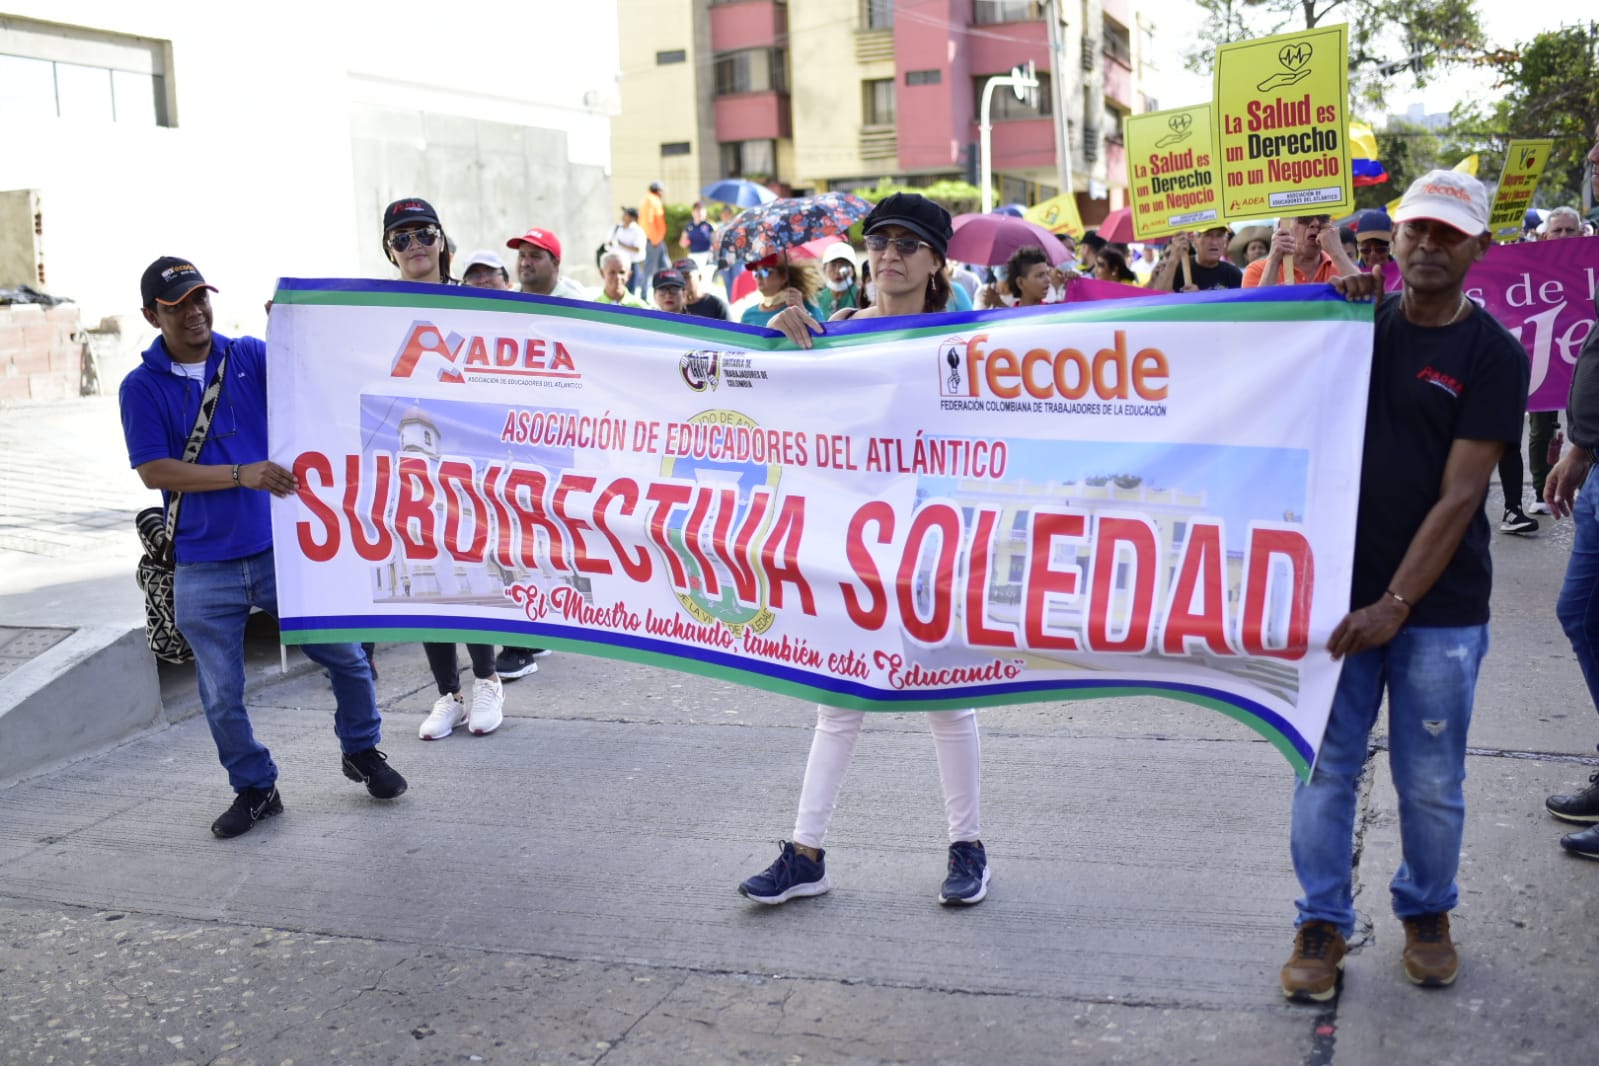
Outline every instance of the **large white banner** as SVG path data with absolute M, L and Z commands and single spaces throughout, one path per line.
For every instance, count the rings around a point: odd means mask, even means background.
M 276 295 L 269 328 L 272 458 L 298 473 L 302 492 L 273 506 L 284 640 L 465 640 L 565 648 L 665 665 L 853 708 L 917 710 L 1132 694 L 1172 696 L 1232 715 L 1267 736 L 1303 775 L 1314 760 L 1338 674 L 1323 645 L 1347 607 L 1372 330 L 1370 305 L 1350 305 L 1320 286 L 830 325 L 810 352 L 764 331 L 692 318 L 487 291 L 381 282 L 285 280 Z

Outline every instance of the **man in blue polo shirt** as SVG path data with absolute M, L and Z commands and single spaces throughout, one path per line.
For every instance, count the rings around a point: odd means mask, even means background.
M 300 487 L 292 472 L 266 459 L 268 447 L 265 345 L 255 337 L 227 338 L 213 332 L 209 292 L 215 291 L 188 260 L 165 256 L 148 266 L 141 280 L 143 315 L 161 333 L 120 387 L 120 409 L 131 464 L 146 486 L 161 490 L 167 507 L 177 493 L 178 520 L 174 538 L 176 623 L 194 651 L 200 696 L 218 753 L 237 797 L 211 827 L 217 837 L 236 837 L 284 808 L 276 787 L 277 769 L 267 748 L 255 739 L 244 701 L 243 643 L 246 622 L 252 608 L 278 613 L 268 495 L 289 496 Z M 306 657 L 328 669 L 336 701 L 334 728 L 341 744 L 343 773 L 381 800 L 404 793 L 407 783 L 378 750 L 381 723 L 367 661 L 358 644 L 303 644 Z M 221 389 L 205 440 L 194 463 L 181 459 L 204 396 L 225 358 Z

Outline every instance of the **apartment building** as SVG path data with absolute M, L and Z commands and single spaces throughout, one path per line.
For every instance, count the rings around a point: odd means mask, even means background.
M 619 203 L 633 202 L 652 179 L 666 181 L 671 199 L 682 200 L 718 177 L 748 177 L 787 192 L 868 187 L 887 177 L 917 185 L 976 175 L 980 99 L 987 79 L 1031 62 L 1042 81 L 1035 99 L 1019 100 L 1008 90 L 994 93 L 991 106 L 993 171 L 1001 202 L 1035 203 L 1059 192 L 1061 155 L 1070 157 L 1072 187 L 1089 221 L 1126 202 L 1122 120 L 1155 107 L 1153 28 L 1129 0 L 620 0 L 621 110 L 613 121 L 613 186 Z

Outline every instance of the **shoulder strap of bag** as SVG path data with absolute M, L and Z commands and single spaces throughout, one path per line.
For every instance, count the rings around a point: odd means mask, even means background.
M 185 446 L 182 461 L 188 463 L 196 462 L 210 427 L 224 382 L 228 360 L 234 341 L 223 352 L 217 369 L 203 394 L 199 410 Z M 170 564 L 175 556 L 175 540 L 179 508 L 183 496 L 182 492 L 172 492 L 167 509 L 165 562 Z

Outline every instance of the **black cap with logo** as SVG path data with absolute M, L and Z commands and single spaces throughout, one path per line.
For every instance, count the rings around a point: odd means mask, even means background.
M 195 266 L 185 258 L 161 257 L 148 266 L 141 278 L 142 307 L 153 310 L 157 303 L 167 306 L 177 305 L 197 288 L 204 288 L 215 293 L 215 287 L 208 284 Z
M 442 228 L 435 210 L 427 201 L 414 197 L 395 201 L 389 204 L 384 213 L 383 229 L 385 234 L 400 225 L 419 223 L 438 225 Z

